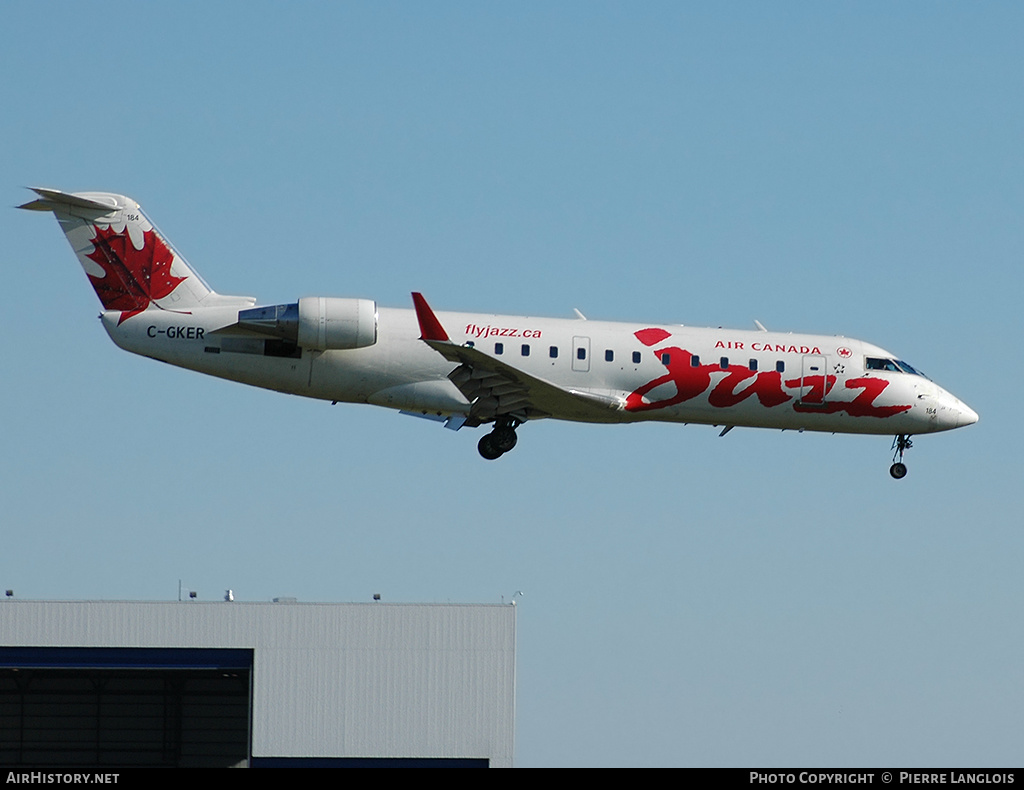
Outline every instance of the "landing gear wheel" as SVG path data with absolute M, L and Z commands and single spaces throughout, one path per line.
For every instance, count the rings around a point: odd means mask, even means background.
M 505 453 L 510 451 L 516 446 L 518 439 L 515 429 L 522 423 L 514 418 L 507 416 L 502 416 L 497 419 L 492 430 L 478 441 L 478 450 L 481 456 L 488 460 L 495 460 Z
M 508 452 L 516 446 L 518 439 L 517 435 L 514 429 L 509 427 L 502 427 L 500 428 L 495 428 L 490 435 L 495 446 L 503 453 Z
M 894 450 L 893 463 L 890 469 L 890 474 L 893 478 L 898 480 L 904 478 L 907 473 L 907 467 L 902 461 L 905 452 L 913 446 L 910 435 L 897 435 L 894 439 L 892 449 Z
M 490 433 L 484 435 L 478 443 L 478 450 L 481 456 L 487 460 L 497 460 L 503 453 L 494 440 L 494 435 Z

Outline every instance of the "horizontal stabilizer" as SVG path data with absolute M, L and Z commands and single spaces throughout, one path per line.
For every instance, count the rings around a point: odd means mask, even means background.
M 58 190 L 30 187 L 30 189 L 38 194 L 41 198 L 19 206 L 18 208 L 37 211 L 53 211 L 68 207 L 96 210 L 108 213 L 118 208 L 116 201 L 112 198 L 93 199 L 62 192 Z

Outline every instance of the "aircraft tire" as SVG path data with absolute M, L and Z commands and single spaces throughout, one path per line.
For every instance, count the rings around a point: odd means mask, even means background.
M 483 436 L 478 443 L 478 450 L 481 456 L 487 460 L 495 460 L 503 454 L 502 451 L 493 440 L 493 435 L 489 433 Z
M 503 453 L 508 452 L 516 446 L 518 439 L 515 429 L 507 428 L 496 428 L 491 434 L 493 445 Z
M 890 474 L 893 478 L 898 480 L 904 478 L 907 473 L 907 466 L 901 462 L 896 462 L 890 468 Z

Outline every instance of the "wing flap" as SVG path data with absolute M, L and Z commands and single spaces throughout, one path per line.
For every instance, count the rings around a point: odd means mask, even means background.
M 447 376 L 471 403 L 470 419 L 486 423 L 502 416 L 510 416 L 520 421 L 555 416 L 564 419 L 587 421 L 611 421 L 613 412 L 623 410 L 623 401 L 614 397 L 597 395 L 584 391 L 566 389 L 527 373 L 471 346 L 454 344 L 422 294 L 417 292 L 412 295 L 421 333 L 421 340 L 451 362 L 457 365 Z
M 423 340 L 449 361 L 460 363 L 448 377 L 472 404 L 471 416 L 482 421 L 488 421 L 502 415 L 514 415 L 518 412 L 529 420 L 556 415 L 560 418 L 590 421 L 607 421 L 611 412 L 622 410 L 621 402 L 611 397 L 607 398 L 576 390 L 570 391 L 526 373 L 472 347 L 456 345 L 450 341 Z

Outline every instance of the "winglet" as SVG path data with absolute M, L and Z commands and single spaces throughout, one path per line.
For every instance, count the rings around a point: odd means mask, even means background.
M 412 296 L 421 332 L 421 339 L 427 341 L 437 341 L 450 342 L 450 339 L 441 324 L 421 293 L 413 291 Z

